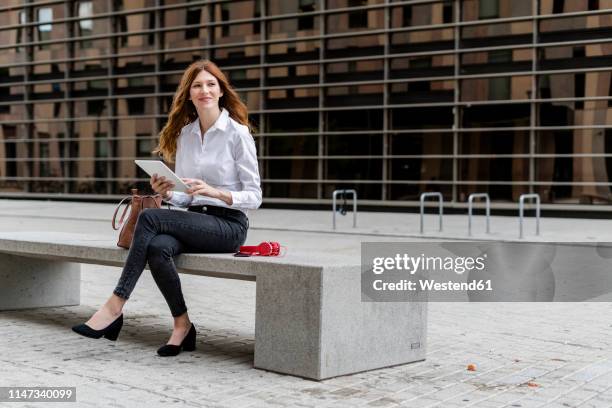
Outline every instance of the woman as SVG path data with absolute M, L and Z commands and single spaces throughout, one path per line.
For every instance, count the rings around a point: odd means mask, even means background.
M 212 61 L 204 60 L 192 63 L 184 73 L 174 97 L 168 122 L 162 130 L 155 153 L 161 154 L 166 161 L 176 161 L 175 171 L 190 187 L 187 193 L 172 192 L 174 185 L 163 177 L 152 176 L 150 183 L 155 192 L 161 194 L 165 201 L 175 206 L 188 207 L 188 211 L 172 211 L 165 209 L 146 209 L 139 216 L 130 250 L 120 279 L 110 298 L 86 323 L 73 327 L 75 332 L 88 337 L 116 340 L 123 323 L 122 310 L 147 262 L 155 281 L 169 306 L 174 320 L 173 332 L 167 343 L 158 350 L 159 356 L 174 356 L 185 350 L 195 350 L 195 327 L 189 319 L 173 257 L 183 252 L 236 252 L 246 239 L 248 225 L 247 210 L 259 208 L 262 198 L 255 145 L 252 137 L 246 108 L 219 68 Z

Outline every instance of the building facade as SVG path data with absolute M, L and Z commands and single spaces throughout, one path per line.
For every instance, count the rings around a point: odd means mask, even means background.
M 612 80 L 612 0 L 247 0 L 243 1 L 129 0 L 3 0 L 0 13 L 0 196 L 61 194 L 96 198 L 127 194 L 129 187 L 149 184 L 132 161 L 151 156 L 182 72 L 190 62 L 206 57 L 218 63 L 248 106 L 258 149 L 265 201 L 279 203 L 328 203 L 335 189 L 356 188 L 361 202 L 382 205 L 416 205 L 422 192 L 441 191 L 445 200 L 461 207 L 471 192 L 488 192 L 495 207 L 505 207 L 525 192 L 539 193 L 544 204 L 564 209 L 601 207 L 612 203 Z

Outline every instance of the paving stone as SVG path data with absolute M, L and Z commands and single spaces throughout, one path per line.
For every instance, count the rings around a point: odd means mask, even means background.
M 571 403 L 590 408 L 612 407 L 612 346 L 612 303 L 430 303 L 427 361 L 316 382 L 254 369 L 253 354 L 255 318 L 255 283 L 185 275 L 181 279 L 191 317 L 198 329 L 197 350 L 171 359 L 159 358 L 155 352 L 171 334 L 172 320 L 166 305 L 149 273 L 144 273 L 125 311 L 125 325 L 117 342 L 80 338 L 70 331 L 70 327 L 86 320 L 109 295 L 120 273 L 119 268 L 84 265 L 82 276 L 82 302 L 81 306 L 0 312 L 0 377 L 4 386 L 76 386 L 79 407 L 117 406 L 153 408 L 158 406 L 239 408 L 244 407 L 430 407 L 507 408 L 517 404 L 523 407 L 564 407 Z M 89 220 L 43 219 L 46 227 L 83 232 L 108 228 L 107 219 L 112 210 L 109 205 L 74 203 L 68 205 L 41 202 L 42 212 L 61 207 L 59 214 L 91 214 Z M 0 230 L 9 231 L 17 226 L 25 231 L 40 228 L 41 218 L 20 221 L 7 214 L 6 200 L 0 200 Z M 576 228 L 599 228 L 595 236 L 611 230 L 612 221 L 581 222 L 572 220 Z M 311 232 L 309 237 L 319 239 L 373 240 L 373 236 L 347 236 Z M 328 212 L 306 212 L 318 229 L 328 221 Z M 254 216 L 254 224 L 264 228 L 277 213 L 268 211 Z M 371 220 L 398 223 L 396 218 L 373 214 Z M 500 225 L 516 228 L 514 224 L 498 216 Z M 453 218 L 448 225 L 451 229 L 463 224 Z M 469 363 L 477 364 L 475 373 L 466 370 Z M 528 387 L 525 382 L 537 383 L 538 387 Z M 21 205 L 15 211 L 27 214 Z M 268 236 L 270 231 L 253 231 Z M 399 227 L 389 224 L 388 232 Z

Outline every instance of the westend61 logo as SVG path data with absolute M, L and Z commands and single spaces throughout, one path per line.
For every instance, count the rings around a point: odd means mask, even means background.
M 492 284 L 490 279 L 479 279 L 466 282 L 457 282 L 452 280 L 452 275 L 447 279 L 426 278 L 425 275 L 430 275 L 434 272 L 461 275 L 466 272 L 479 271 L 484 271 L 486 267 L 485 262 L 487 254 L 476 257 L 454 256 L 426 256 L 423 252 L 418 256 L 412 256 L 407 253 L 401 254 L 397 252 L 394 256 L 380 257 L 373 257 L 371 265 L 371 272 L 376 275 L 380 275 L 384 273 L 388 275 L 395 275 L 399 274 L 405 276 L 389 276 L 389 279 L 373 279 L 372 284 L 372 290 L 378 291 L 492 291 Z M 412 279 L 404 279 L 407 275 Z
M 394 270 L 401 271 L 406 271 L 413 275 L 420 271 L 451 271 L 460 275 L 467 271 L 476 270 L 481 271 L 486 268 L 485 261 L 487 254 L 479 257 L 452 257 L 430 256 L 425 256 L 425 254 L 415 257 L 408 254 L 398 254 L 393 257 L 375 257 L 372 262 L 372 272 L 375 274 L 381 274 L 386 271 Z

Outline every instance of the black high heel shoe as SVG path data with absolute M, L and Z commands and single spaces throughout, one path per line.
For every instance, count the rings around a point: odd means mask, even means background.
M 187 351 L 194 351 L 196 347 L 195 348 L 196 336 L 196 331 L 195 327 L 192 322 L 191 328 L 188 333 L 181 343 L 180 345 L 171 345 L 167 344 L 163 346 L 157 350 L 158 355 L 163 357 L 174 356 L 178 355 L 182 350 Z
M 123 313 L 118 318 L 105 328 L 100 330 L 95 330 L 85 324 L 75 325 L 77 326 L 71 327 L 73 331 L 83 336 L 97 339 L 103 337 L 115 342 L 123 325 Z

